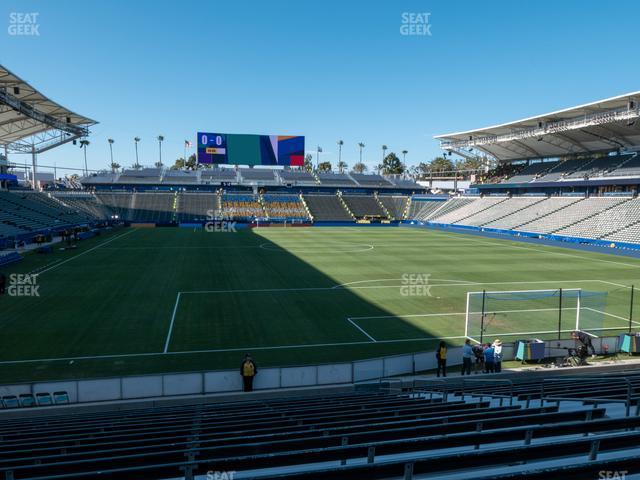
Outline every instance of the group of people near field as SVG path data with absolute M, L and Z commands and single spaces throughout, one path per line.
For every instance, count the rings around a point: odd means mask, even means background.
M 461 375 L 471 375 L 472 368 L 475 374 L 482 373 L 500 373 L 503 355 L 502 348 L 502 343 L 500 339 L 496 339 L 491 343 L 471 345 L 471 340 L 466 339 L 462 352 L 462 359 L 463 361 Z
M 495 339 L 493 343 L 471 345 L 471 340 L 467 339 L 463 345 L 462 356 L 463 361 L 461 375 L 471 375 L 472 369 L 475 374 L 482 373 L 500 373 L 503 355 L 502 348 L 502 343 L 499 339 Z M 447 347 L 445 342 L 441 341 L 436 351 L 437 367 L 437 377 L 441 376 L 446 377 L 446 367 Z

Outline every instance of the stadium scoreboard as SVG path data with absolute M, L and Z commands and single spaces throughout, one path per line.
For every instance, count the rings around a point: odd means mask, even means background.
M 305 136 L 297 136 L 237 134 L 197 132 L 197 142 L 198 162 L 199 164 L 259 165 L 303 166 L 304 162 L 304 150 Z

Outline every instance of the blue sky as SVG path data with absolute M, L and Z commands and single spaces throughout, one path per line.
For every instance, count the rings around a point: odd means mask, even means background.
M 323 146 L 322 160 L 337 161 L 337 139 L 344 139 L 343 157 L 351 166 L 358 158 L 357 142 L 366 143 L 364 158 L 370 167 L 379 162 L 383 142 L 393 151 L 408 150 L 407 164 L 428 160 L 440 153 L 433 135 L 496 124 L 640 89 L 640 65 L 637 61 L 637 21 L 640 5 L 636 0 L 606 2 L 567 0 L 557 1 L 319 1 L 148 1 L 4 0 L 0 5 L 0 62 L 57 102 L 101 122 L 93 128 L 88 152 L 90 169 L 107 168 L 109 161 L 107 138 L 115 138 L 114 158 L 126 167 L 134 163 L 134 136 L 140 136 L 141 163 L 149 165 L 157 161 L 157 134 L 165 135 L 164 161 L 182 156 L 184 139 L 194 141 L 197 130 L 221 132 L 306 135 L 307 151 Z M 40 37 L 8 36 L 9 15 L 13 12 L 38 12 Z M 431 36 L 402 36 L 400 30 L 403 12 L 430 13 Z M 82 167 L 82 155 L 78 146 L 67 145 L 40 156 L 40 164 Z

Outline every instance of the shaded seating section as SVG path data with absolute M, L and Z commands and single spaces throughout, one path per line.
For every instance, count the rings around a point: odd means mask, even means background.
M 620 177 L 627 177 L 640 176 L 640 156 L 636 153 L 628 158 L 627 160 L 618 166 L 615 170 L 608 172 L 604 174 L 605 176 Z
M 222 197 L 222 208 L 221 212 L 223 217 L 243 221 L 252 221 L 256 219 L 264 218 L 266 216 L 261 204 L 260 204 L 256 195 L 252 194 L 229 194 L 225 193 Z
M 503 181 L 503 183 L 527 183 L 533 181 L 550 169 L 558 165 L 558 162 L 538 162 L 536 163 L 532 163 L 525 167 L 516 174 Z
M 357 219 L 370 218 L 387 219 L 388 217 L 386 213 L 378 202 L 375 197 L 368 195 L 343 195 L 342 198 L 347 205 L 349 209 Z
M 55 414 L 27 415 L 35 412 L 31 409 L 21 418 L 0 418 L 0 476 L 17 480 L 36 477 L 55 477 L 128 479 L 189 478 L 212 471 L 225 472 L 235 471 L 244 478 L 320 478 L 343 479 L 394 478 L 414 479 L 420 475 L 457 474 L 459 478 L 482 478 L 497 468 L 507 469 L 500 473 L 525 473 L 539 468 L 556 469 L 579 462 L 583 472 L 593 463 L 629 457 L 640 457 L 640 416 L 607 416 L 604 407 L 591 404 L 560 408 L 556 403 L 528 405 L 523 402 L 500 403 L 486 396 L 480 400 L 481 389 L 501 389 L 502 383 L 480 385 L 475 396 L 452 385 L 445 400 L 443 395 L 422 389 L 405 392 L 361 391 L 329 395 L 320 393 L 303 397 L 136 408 L 126 406 L 117 410 L 76 411 L 68 407 Z M 540 380 L 530 391 L 540 391 Z M 553 391 L 565 396 L 569 389 Z M 562 478 L 552 473 L 545 478 Z
M 201 171 L 201 179 L 203 183 L 217 184 L 224 183 L 237 183 L 237 173 L 235 169 L 225 168 L 214 168 Z
M 549 182 L 561 180 L 580 168 L 588 161 L 583 158 L 574 158 L 559 162 L 557 165 L 548 170 L 546 174 L 543 174 L 539 177 L 541 182 Z
M 305 207 L 298 195 L 284 194 L 265 194 L 262 196 L 264 209 L 269 219 L 279 221 L 290 221 L 309 222 L 309 217 Z
M 353 217 L 349 213 L 336 195 L 332 194 L 305 194 L 304 199 L 315 222 L 316 221 L 353 221 Z
M 317 182 L 312 174 L 306 171 L 302 170 L 293 170 L 285 169 L 283 170 L 278 170 L 276 174 L 280 177 L 282 184 L 287 184 L 303 186 L 307 185 L 308 186 L 317 185 Z
M 195 193 L 183 192 L 177 198 L 177 204 L 176 208 L 178 221 L 187 223 L 190 222 L 203 222 L 215 218 L 220 208 L 220 198 L 218 194 L 214 193 Z
M 595 177 L 600 177 L 613 170 L 630 158 L 630 155 L 616 155 L 612 156 L 606 156 L 597 158 L 590 161 L 586 161 L 575 171 L 565 177 L 567 179 L 577 179 Z
M 42 213 L 51 215 L 55 214 L 60 219 L 70 224 L 79 224 L 89 222 L 95 220 L 93 216 L 80 209 L 75 209 L 58 200 L 58 199 L 45 193 L 27 192 L 24 198 L 36 203 L 39 203 L 41 208 Z
M 78 211 L 67 206 L 43 193 L 37 193 L 25 191 L 11 192 L 0 191 L 0 238 L 8 238 L 18 235 L 47 230 L 62 228 L 62 227 L 88 223 L 95 220 L 83 212 Z
M 396 220 L 400 220 L 404 219 L 406 209 L 409 198 L 408 196 L 398 195 L 378 195 L 378 199 L 390 215 L 392 219 Z
M 175 193 L 160 193 L 138 192 L 133 194 L 133 201 L 128 220 L 135 222 L 168 223 L 174 220 L 176 197 Z
M 249 184 L 256 183 L 274 184 L 275 182 L 274 171 L 271 169 L 249 168 L 243 168 L 239 170 L 239 173 L 242 181 Z
M 133 169 L 125 170 L 118 178 L 117 182 L 123 184 L 156 184 L 160 183 L 160 178 L 162 169 L 158 168 L 145 168 L 139 170 Z
M 162 178 L 162 184 L 194 184 L 198 183 L 198 176 L 197 172 L 190 171 L 176 170 L 168 169 L 164 174 Z
M 110 218 L 113 213 L 108 207 L 98 201 L 94 195 L 82 192 L 53 192 L 52 195 L 61 202 L 69 207 L 78 211 L 81 211 L 97 220 L 105 220 Z
M 327 186 L 356 186 L 356 184 L 352 178 L 348 174 L 344 173 L 323 172 L 317 173 L 317 177 L 321 184 Z
M 129 220 L 131 216 L 133 198 L 133 194 L 130 192 L 110 192 L 96 192 L 96 197 L 101 204 L 105 205 L 105 206 L 122 220 Z
M 363 186 L 372 187 L 388 187 L 392 186 L 392 183 L 382 176 L 377 174 L 373 174 L 357 173 L 354 172 L 350 174 L 352 179 L 356 181 L 359 185 Z

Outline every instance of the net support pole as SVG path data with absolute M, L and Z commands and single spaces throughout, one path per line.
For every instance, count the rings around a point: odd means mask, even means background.
M 471 292 L 467 292 L 466 305 L 465 327 L 465 331 L 464 334 L 467 339 L 469 335 L 468 330 L 469 330 L 470 312 L 469 307 L 470 309 L 470 300 Z
M 580 330 L 580 325 L 581 305 L 581 297 L 582 291 L 580 288 L 578 291 L 576 306 L 576 325 L 575 330 L 578 331 Z
M 485 306 L 486 294 L 486 290 L 483 290 L 482 294 L 482 298 L 481 319 L 480 339 L 480 343 L 482 345 L 483 343 L 484 328 L 485 314 Z
M 633 316 L 634 296 L 634 285 L 631 286 L 630 303 L 629 324 L 629 334 L 631 334 L 632 330 Z
M 561 287 L 559 290 L 559 298 L 558 319 L 558 340 L 562 339 L 561 338 L 562 326 L 562 319 L 563 297 L 563 291 Z

